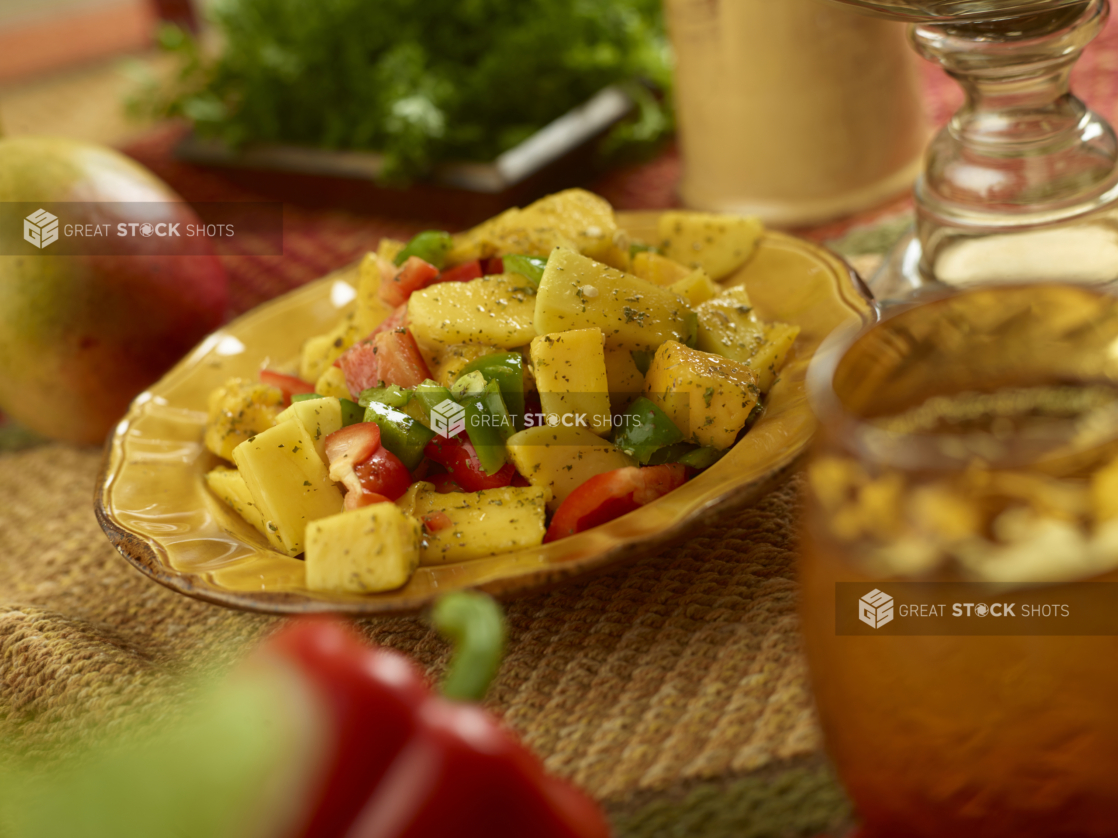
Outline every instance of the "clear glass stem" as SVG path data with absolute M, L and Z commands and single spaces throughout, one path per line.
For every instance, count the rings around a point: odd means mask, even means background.
M 1089 1 L 1007 20 L 916 25 L 911 33 L 919 53 L 942 64 L 964 89 L 967 101 L 930 146 L 926 173 L 917 185 L 917 232 L 922 248 L 920 270 L 926 279 L 961 284 L 980 281 L 1046 279 L 1102 281 L 1118 278 L 1118 225 L 1113 208 L 1118 192 L 1118 147 L 1113 130 L 1069 91 L 1070 70 L 1085 46 L 1096 37 L 1108 17 L 1108 0 Z M 1086 264 L 1069 264 L 1069 254 L 1087 249 L 1096 251 Z

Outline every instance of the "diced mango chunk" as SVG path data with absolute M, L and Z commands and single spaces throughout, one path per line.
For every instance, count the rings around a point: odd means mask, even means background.
M 336 397 L 324 397 L 317 399 L 313 399 L 295 402 L 276 417 L 276 424 L 286 421 L 296 421 L 301 424 L 308 437 L 314 442 L 315 450 L 324 463 L 328 461 L 325 451 L 325 437 L 341 429 L 343 421 L 340 400 Z
M 436 565 L 470 560 L 541 545 L 546 530 L 546 504 L 551 495 L 550 489 L 534 487 L 505 487 L 465 493 L 438 493 L 430 483 L 415 483 L 397 503 L 408 514 L 422 523 L 424 528 L 420 551 L 420 565 Z
M 644 391 L 644 375 L 638 367 L 630 350 L 622 348 L 619 349 L 607 349 L 605 353 L 605 362 L 611 409 L 616 413 L 620 413 Z
M 339 367 L 329 366 L 315 382 L 315 392 L 324 396 L 351 399 L 352 395 L 349 391 L 343 371 Z
M 760 390 L 765 393 L 770 390 L 783 366 L 800 331 L 800 327 L 778 322 L 766 323 L 757 317 L 744 286 L 735 286 L 697 306 L 698 328 L 696 345 L 700 350 L 748 364 L 753 370 Z
M 722 288 L 712 281 L 705 271 L 701 268 L 697 268 L 684 278 L 668 286 L 669 290 L 685 299 L 694 308 L 715 297 L 722 292 Z
M 294 557 L 303 551 L 305 531 L 309 522 L 338 513 L 343 508 L 343 497 L 337 486 L 329 477 L 327 467 L 316 451 L 314 443 L 300 422 L 288 421 L 256 435 L 234 449 L 233 458 L 249 489 L 253 502 L 264 518 L 267 537 L 274 548 Z
M 211 492 L 232 509 L 264 536 L 268 535 L 266 524 L 260 512 L 254 504 L 246 483 L 237 469 L 219 465 L 205 475 L 205 481 Z
M 394 590 L 406 584 L 418 566 L 421 531 L 419 523 L 390 502 L 384 502 L 337 514 L 311 522 L 306 530 L 306 582 L 309 590 L 325 592 L 372 593 Z
M 683 279 L 692 273 L 693 269 L 674 260 L 653 251 L 641 251 L 634 255 L 631 262 L 631 273 L 654 284 L 666 287 Z
M 608 383 L 602 331 L 595 327 L 538 336 L 532 340 L 530 350 L 533 372 L 539 393 L 540 402 L 545 415 L 573 415 L 586 417 L 586 427 L 599 436 L 608 436 L 612 428 Z
M 420 347 L 433 351 L 452 344 L 472 343 L 511 349 L 528 344 L 536 334 L 533 324 L 536 300 L 535 292 L 524 278 L 516 274 L 503 274 L 462 282 L 441 283 L 413 292 L 408 303 L 408 325 Z
M 668 211 L 661 215 L 658 222 L 661 249 L 666 256 L 689 267 L 703 267 L 712 279 L 721 280 L 743 265 L 753 253 L 765 229 L 758 218 L 689 211 Z
M 283 408 L 283 394 L 279 389 L 259 383 L 232 378 L 209 395 L 209 413 L 204 435 L 204 444 L 213 453 L 227 460 L 232 460 L 232 451 L 246 439 L 273 426 L 276 417 Z
M 450 387 L 464 368 L 475 360 L 485 356 L 504 351 L 491 345 L 462 343 L 438 348 L 433 357 L 430 366 L 433 379 L 444 386 Z
M 534 314 L 535 329 L 539 335 L 591 327 L 598 327 L 605 334 L 606 348 L 648 349 L 670 339 L 687 340 L 694 327 L 694 315 L 686 301 L 670 291 L 640 278 L 609 267 L 569 249 L 556 248 L 549 257 L 539 288 Z
M 507 441 L 509 456 L 519 471 L 535 487 L 552 489 L 553 496 L 547 507 L 553 511 L 576 488 L 593 476 L 619 468 L 635 465 L 635 461 L 608 442 L 603 440 L 586 428 L 542 425 L 526 429 L 515 434 Z
M 628 265 L 627 241 L 620 241 L 612 207 L 604 199 L 585 190 L 575 188 L 546 196 L 523 209 L 512 208 L 472 229 L 455 237 L 455 244 L 448 256 L 448 263 L 453 264 L 500 254 L 519 254 L 546 256 L 557 246 L 565 246 L 611 264 Z
M 744 364 L 687 347 L 670 340 L 657 350 L 646 377 L 646 395 L 663 410 L 688 439 L 701 445 L 722 449 L 731 447 L 757 404 L 760 393 L 752 370 Z

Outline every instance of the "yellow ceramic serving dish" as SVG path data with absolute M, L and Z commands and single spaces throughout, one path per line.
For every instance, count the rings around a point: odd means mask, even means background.
M 346 268 L 258 308 L 214 334 L 154 386 L 137 398 L 109 441 L 95 507 L 104 530 L 123 555 L 142 572 L 182 593 L 235 608 L 276 613 L 321 612 L 364 614 L 415 611 L 443 592 L 474 587 L 499 595 L 558 583 L 630 558 L 649 554 L 726 514 L 753 502 L 802 454 L 813 433 L 814 421 L 805 396 L 805 368 L 824 338 L 836 327 L 867 322 L 875 313 L 863 286 L 845 263 L 822 248 L 784 234 L 767 233 L 751 261 L 724 284 L 744 283 L 761 318 L 801 325 L 794 357 L 788 362 L 760 420 L 723 460 L 671 494 L 601 527 L 542 547 L 454 565 L 420 568 L 405 587 L 391 593 L 364 595 L 315 593 L 305 587 L 302 561 L 273 552 L 251 526 L 207 491 L 202 477 L 217 461 L 201 444 L 208 393 L 231 376 L 254 378 L 265 361 L 282 363 L 296 356 L 303 340 L 333 327 L 340 308 L 353 296 L 356 268 Z M 656 241 L 655 213 L 618 213 L 618 221 L 636 240 Z

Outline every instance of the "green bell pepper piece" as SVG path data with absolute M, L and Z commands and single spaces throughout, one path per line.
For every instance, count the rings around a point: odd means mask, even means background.
M 687 330 L 685 345 L 691 348 L 696 348 L 698 337 L 698 326 L 699 326 L 697 313 L 693 311 L 688 311 L 684 317 Z
M 522 354 L 514 352 L 487 354 L 468 364 L 459 375 L 459 379 L 474 372 L 480 372 L 487 381 L 496 381 L 508 412 L 512 416 L 518 427 L 520 427 L 525 408 L 524 361 Z
M 634 242 L 630 244 L 629 253 L 631 258 L 641 252 L 649 252 L 660 253 L 660 247 L 640 243 Z
M 449 389 L 428 378 L 415 388 L 415 399 L 422 407 L 429 423 L 431 413 L 435 407 L 448 400 L 455 401 Z
M 479 463 L 488 476 L 494 474 L 504 466 L 507 454 L 505 440 L 515 432 L 515 427 L 501 396 L 497 381 L 489 381 L 480 395 L 468 397 L 464 401 L 466 431 L 478 457 Z
M 339 400 L 341 407 L 342 421 L 343 427 L 358 423 L 364 421 L 364 407 L 348 399 L 340 398 Z M 308 394 L 296 394 L 291 397 L 292 403 L 324 398 L 321 394 L 314 393 Z
M 479 372 L 460 374 L 450 388 L 451 395 L 458 400 L 480 396 L 487 383 L 485 377 Z
M 393 384 L 364 390 L 360 395 L 358 401 L 360 405 L 367 407 L 370 403 L 375 402 L 402 409 L 410 402 L 414 394 L 411 390 Z
M 364 421 L 365 408 L 361 405 L 348 399 L 340 398 L 343 426 L 344 427 L 359 423 Z
M 763 414 L 765 409 L 765 404 L 767 399 L 767 395 L 762 395 L 748 416 L 744 428 L 745 431 L 750 430 Z
M 414 391 L 397 385 L 388 385 L 380 387 L 368 389 L 362 392 L 359 400 L 361 404 L 366 406 L 371 403 L 375 402 L 393 407 L 419 421 L 424 422 L 429 421 L 429 416 L 420 404 L 414 397 Z
M 520 254 L 511 254 L 502 257 L 503 266 L 505 271 L 519 274 L 529 280 L 535 288 L 539 288 L 548 259 Z
M 658 449 L 681 442 L 684 435 L 665 413 L 647 398 L 641 397 L 634 401 L 624 412 L 613 437 L 614 444 L 642 464 L 647 464 L 650 458 Z
M 364 421 L 376 423 L 380 427 L 382 445 L 403 462 L 409 470 L 415 469 L 423 458 L 426 445 L 434 438 L 435 433 L 414 418 L 403 412 L 380 402 L 373 401 L 367 405 L 364 416 Z
M 660 448 L 649 457 L 648 465 L 660 465 L 678 462 L 680 458 L 689 453 L 698 450 L 698 446 L 692 443 L 686 443 L 682 442 Z
M 687 453 L 680 457 L 677 462 L 690 467 L 701 470 L 708 468 L 713 465 L 725 455 L 726 451 L 716 449 L 709 447 L 702 447 Z
M 630 354 L 641 375 L 647 375 L 649 369 L 655 353 L 643 350 L 632 350 Z
M 517 430 L 514 419 L 510 413 L 504 400 L 498 381 L 494 380 L 487 383 L 485 390 L 480 398 L 501 435 L 502 440 L 506 440 L 514 434 Z
M 453 246 L 453 239 L 449 233 L 441 231 L 424 231 L 413 237 L 395 258 L 394 263 L 398 266 L 402 265 L 410 256 L 416 256 L 442 270 L 446 256 Z
M 650 457 L 648 465 L 658 465 L 677 462 L 696 469 L 702 470 L 708 468 L 723 457 L 728 452 L 708 447 L 699 447 L 690 443 L 679 443 L 659 449 Z

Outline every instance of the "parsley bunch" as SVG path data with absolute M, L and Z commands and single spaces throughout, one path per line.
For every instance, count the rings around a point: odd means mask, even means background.
M 194 39 L 177 29 L 163 30 L 161 44 L 181 57 L 173 90 L 148 89 L 139 108 L 158 115 L 186 117 L 201 135 L 220 139 L 234 147 L 250 142 L 295 144 L 331 149 L 374 150 L 386 156 L 386 178 L 398 180 L 420 175 L 440 160 L 491 160 L 611 83 L 625 84 L 639 104 L 639 114 L 612 136 L 613 146 L 656 141 L 672 128 L 665 101 L 670 89 L 670 59 L 662 23 L 660 0 L 220 0 L 210 10 L 221 44 L 220 54 L 208 58 Z M 649 94 L 648 83 L 665 95 L 664 99 Z

